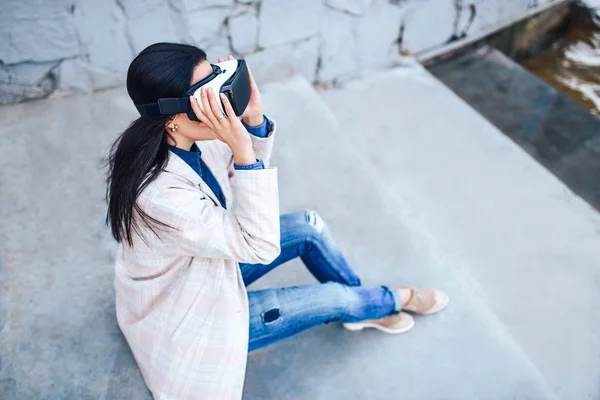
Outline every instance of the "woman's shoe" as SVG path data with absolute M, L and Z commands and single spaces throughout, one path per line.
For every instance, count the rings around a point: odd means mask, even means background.
M 406 332 L 410 330 L 414 327 L 414 318 L 409 314 L 403 312 L 393 315 L 380 319 L 362 320 L 364 321 L 349 323 L 342 323 L 342 326 L 346 329 L 352 331 L 359 331 L 365 328 L 374 328 L 389 334 L 398 334 Z
M 407 288 L 399 287 L 396 289 L 407 289 L 411 291 L 411 297 L 402 306 L 402 310 L 424 315 L 432 314 L 443 309 L 448 305 L 449 299 L 448 295 L 444 292 L 436 289 Z

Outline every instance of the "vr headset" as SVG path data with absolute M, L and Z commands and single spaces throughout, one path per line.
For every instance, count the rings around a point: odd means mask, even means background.
M 236 116 L 241 116 L 248 104 L 251 92 L 250 85 L 250 81 L 246 62 L 243 60 L 230 60 L 215 64 L 211 64 L 213 71 L 210 75 L 193 85 L 186 92 L 186 97 L 159 98 L 156 103 L 142 104 L 134 104 L 141 116 L 152 116 L 169 115 L 182 113 L 186 113 L 189 119 L 195 121 L 199 121 L 191 107 L 189 97 L 191 94 L 197 99 L 202 109 L 200 93 L 200 87 L 211 87 L 215 94 L 224 93 L 231 104 Z M 217 97 L 218 103 L 222 112 L 226 114 L 225 110 L 219 97 Z

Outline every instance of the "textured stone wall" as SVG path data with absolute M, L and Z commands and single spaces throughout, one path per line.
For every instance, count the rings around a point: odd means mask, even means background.
M 553 0 L 122 0 L 1 0 L 0 12 L 0 104 L 44 97 L 52 93 L 84 92 L 124 84 L 127 67 L 134 56 L 146 46 L 156 41 L 182 41 L 195 44 L 207 51 L 210 60 L 230 54 L 246 58 L 259 82 L 282 79 L 296 72 L 315 82 L 330 83 L 349 78 L 365 68 L 387 68 L 399 62 L 403 53 L 416 53 L 441 47 L 466 37 L 478 35 L 494 26 L 506 23 Z

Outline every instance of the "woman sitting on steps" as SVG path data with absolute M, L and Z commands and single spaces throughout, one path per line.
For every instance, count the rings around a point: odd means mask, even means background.
M 414 326 L 414 318 L 408 313 L 429 314 L 440 310 L 448 304 L 447 294 L 433 289 L 417 289 L 391 285 L 363 286 L 333 240 L 327 227 L 318 214 L 311 210 L 279 215 L 277 168 L 269 165 L 277 123 L 263 114 L 259 91 L 250 73 L 251 100 L 239 120 L 226 97 L 210 90 L 201 90 L 201 103 L 190 96 L 191 107 L 199 121 L 193 121 L 185 114 L 140 116 L 120 135 L 111 148 L 107 183 L 108 221 L 119 245 L 115 266 L 116 312 L 118 323 L 140 368 L 146 383 L 156 399 L 241 399 L 244 381 L 247 353 L 321 324 L 336 322 L 353 331 L 371 327 L 393 335 L 406 332 Z M 135 105 L 156 103 L 158 99 L 184 96 L 189 87 L 215 72 L 203 51 L 188 44 L 157 43 L 146 48 L 132 61 L 127 74 L 127 90 Z M 247 286 L 275 268 L 296 257 L 300 257 L 319 284 L 247 291 Z M 231 205 L 234 192 L 236 196 L 235 208 Z

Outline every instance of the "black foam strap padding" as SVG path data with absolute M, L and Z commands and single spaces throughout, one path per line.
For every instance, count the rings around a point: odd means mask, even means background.
M 191 108 L 188 96 L 179 98 L 162 98 L 158 99 L 157 103 L 141 104 L 137 104 L 135 105 L 141 116 L 151 116 L 170 115 L 189 112 Z

